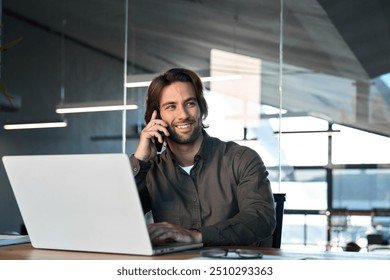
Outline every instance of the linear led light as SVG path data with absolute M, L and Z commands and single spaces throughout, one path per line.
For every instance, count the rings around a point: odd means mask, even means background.
M 4 125 L 4 129 L 7 130 L 13 130 L 30 129 L 34 129 L 53 128 L 62 128 L 67 126 L 67 122 L 65 121 L 57 121 L 59 122 L 54 122 L 30 123 L 10 124 L 8 124 Z
M 138 109 L 138 106 L 133 104 L 129 104 L 125 105 L 123 103 L 121 104 L 117 101 L 114 102 L 111 101 L 107 102 L 102 102 L 80 103 L 70 103 L 66 104 L 58 105 L 56 109 L 56 113 L 61 114 L 78 113 L 97 112 L 114 111 L 133 110 Z
M 328 135 L 332 135 L 333 133 L 340 132 L 340 130 L 310 130 L 304 131 L 306 130 L 302 130 L 298 131 L 282 131 L 281 134 L 302 134 L 319 133 L 327 133 Z M 280 134 L 280 132 L 279 131 L 275 131 L 274 134 Z
M 242 79 L 242 76 L 240 75 L 229 75 L 225 76 L 221 76 L 205 77 L 201 77 L 202 82 L 219 81 L 235 80 Z M 151 81 L 142 81 L 138 82 L 130 82 L 126 83 L 126 87 L 129 88 L 147 87 L 150 85 Z
M 129 88 L 147 87 L 150 85 L 151 81 L 143 81 L 139 82 L 130 82 L 126 83 L 126 87 Z

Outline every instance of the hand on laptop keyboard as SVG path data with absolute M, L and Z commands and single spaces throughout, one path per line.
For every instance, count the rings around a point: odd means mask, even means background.
M 159 223 L 149 224 L 148 227 L 149 234 L 153 244 L 161 244 L 174 241 L 176 242 L 189 243 L 202 242 L 202 235 L 200 231 L 193 229 L 187 229 L 171 224 L 167 222 L 163 222 Z

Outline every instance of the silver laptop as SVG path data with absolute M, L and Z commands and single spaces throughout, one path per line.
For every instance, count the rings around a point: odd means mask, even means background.
M 147 227 L 128 156 L 124 154 L 80 154 L 74 155 L 7 156 L 3 156 L 3 162 L 33 247 L 37 248 L 82 251 L 144 255 L 160 254 L 202 247 L 201 243 L 194 244 L 176 243 L 172 246 L 153 247 L 148 234 Z

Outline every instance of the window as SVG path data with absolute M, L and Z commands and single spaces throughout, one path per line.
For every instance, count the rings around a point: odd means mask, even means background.
M 326 244 L 326 237 L 327 219 L 325 216 L 317 215 L 305 215 L 292 214 L 284 216 L 282 237 L 283 243 L 282 241 L 283 248 L 292 247 L 299 245 L 303 245 L 312 247 L 313 249 L 318 248 L 325 248 Z
M 294 166 L 321 166 L 326 165 L 328 160 L 327 141 L 328 141 L 326 133 L 320 133 L 317 131 L 326 131 L 328 128 L 328 122 L 314 117 L 282 117 L 282 130 L 283 132 L 281 140 L 281 147 L 283 155 L 286 159 L 286 164 Z M 274 131 L 278 131 L 278 119 L 271 119 L 270 124 Z
M 333 208 L 345 208 L 349 210 L 370 210 L 374 208 L 390 208 L 390 185 L 387 183 L 390 182 L 390 169 L 342 169 L 333 171 Z
M 274 192 L 280 192 L 286 193 L 286 197 L 285 208 L 290 210 L 294 209 L 307 210 L 323 210 L 327 209 L 327 192 L 326 171 L 323 169 L 310 169 L 302 170 L 291 170 L 291 173 L 286 177 L 282 183 L 280 191 L 278 188 L 277 176 L 270 176 L 272 188 Z M 274 174 L 271 169 L 270 174 Z
M 390 138 L 370 133 L 340 125 L 335 124 L 332 128 L 341 132 L 333 134 L 332 149 L 332 164 L 385 164 L 390 163 Z

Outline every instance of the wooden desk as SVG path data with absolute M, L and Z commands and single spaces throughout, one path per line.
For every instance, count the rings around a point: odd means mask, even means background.
M 111 254 L 101 253 L 79 252 L 69 251 L 34 249 L 29 242 L 28 244 L 23 244 L 0 247 L 0 260 L 183 260 L 196 258 L 200 258 L 199 249 L 157 256 L 143 256 L 131 255 Z M 390 260 L 390 255 L 384 254 L 348 252 L 328 252 L 306 251 L 296 251 L 280 249 L 266 248 L 261 248 L 264 253 L 264 259 L 281 259 L 308 260 L 312 259 L 329 260 Z

